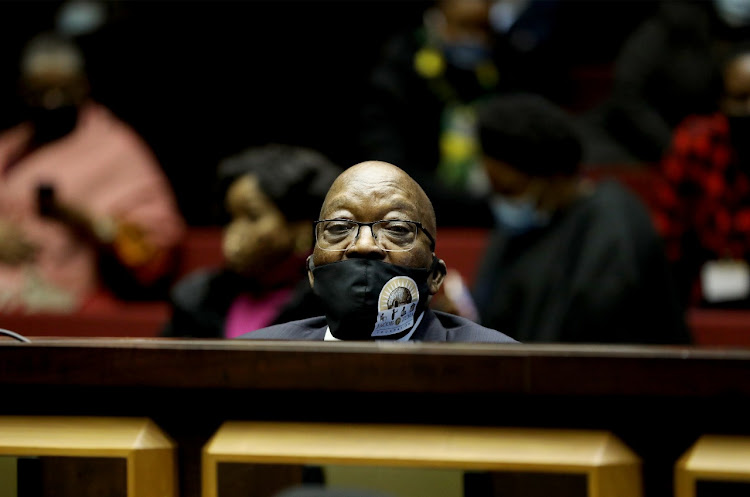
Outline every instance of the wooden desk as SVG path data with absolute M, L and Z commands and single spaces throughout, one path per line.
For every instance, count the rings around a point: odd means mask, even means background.
M 738 481 L 750 484 L 750 437 L 730 436 L 703 435 L 679 460 L 675 469 L 675 497 L 695 497 L 697 480 L 720 481 Z
M 44 456 L 117 458 L 124 459 L 126 469 L 124 481 L 127 497 L 172 497 L 177 495 L 174 444 L 152 421 L 145 418 L 93 417 L 69 416 L 0 416 L 0 455 L 21 456 Z
M 181 496 L 200 496 L 200 455 L 203 447 L 224 421 L 278 421 L 450 425 L 509 428 L 551 428 L 610 430 L 642 459 L 645 497 L 671 495 L 674 462 L 704 433 L 750 436 L 750 349 L 708 349 L 672 347 L 402 343 L 349 343 L 142 339 L 35 339 L 29 344 L 0 338 L 0 415 L 34 415 L 139 416 L 151 418 L 177 445 Z
M 219 497 L 218 466 L 221 462 L 299 465 L 303 464 L 390 467 L 491 471 L 509 471 L 575 474 L 585 477 L 588 497 L 639 497 L 642 493 L 640 459 L 611 434 L 600 430 L 518 429 L 454 426 L 358 424 L 251 422 L 229 421 L 223 424 L 204 449 L 203 462 L 203 497 Z

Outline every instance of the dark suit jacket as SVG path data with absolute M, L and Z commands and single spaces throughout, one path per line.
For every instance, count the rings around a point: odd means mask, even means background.
M 438 311 L 427 310 L 421 323 L 411 338 L 412 341 L 439 342 L 482 342 L 505 343 L 518 343 L 517 341 L 498 331 L 484 327 L 470 320 L 454 315 Z M 319 316 L 275 325 L 246 333 L 237 338 L 242 339 L 287 340 L 323 340 L 327 327 L 327 322 L 325 316 Z

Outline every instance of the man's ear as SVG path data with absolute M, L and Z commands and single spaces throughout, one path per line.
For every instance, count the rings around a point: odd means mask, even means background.
M 435 295 L 439 290 L 442 284 L 447 273 L 447 267 L 442 259 L 437 259 L 433 271 L 428 278 L 428 282 L 429 290 L 431 295 Z
M 311 254 L 306 258 L 307 274 L 308 278 L 311 288 L 314 288 L 314 278 L 312 270 L 313 264 L 312 257 L 314 256 Z

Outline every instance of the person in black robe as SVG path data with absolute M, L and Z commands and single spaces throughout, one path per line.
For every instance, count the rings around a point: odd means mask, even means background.
M 483 161 L 494 191 L 491 202 L 496 224 L 481 263 L 472 293 L 482 325 L 501 330 L 523 343 L 540 342 L 630 343 L 656 344 L 687 343 L 691 341 L 668 266 L 661 238 L 655 230 L 648 210 L 642 200 L 618 182 L 609 179 L 594 183 L 580 175 L 582 146 L 568 113 L 540 95 L 522 93 L 497 97 L 486 104 L 479 112 L 479 134 L 484 156 Z

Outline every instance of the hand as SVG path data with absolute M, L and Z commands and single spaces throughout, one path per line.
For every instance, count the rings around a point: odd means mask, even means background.
M 16 266 L 35 260 L 38 253 L 39 247 L 28 239 L 21 229 L 16 224 L 6 221 L 0 221 L 0 263 Z
M 66 226 L 78 237 L 96 245 L 107 245 L 113 243 L 117 230 L 116 222 L 108 217 L 96 217 L 76 206 L 63 202 L 52 195 L 39 195 L 39 214 L 44 218 L 58 222 Z

